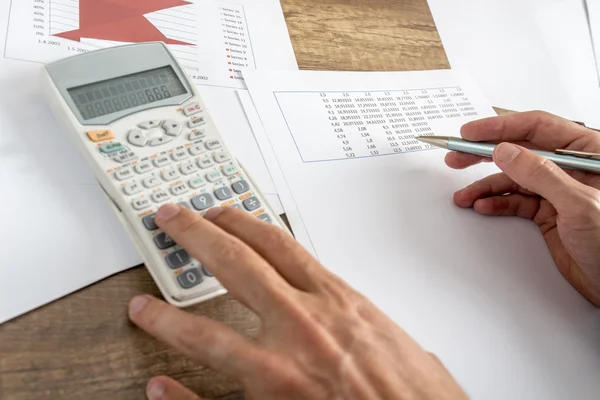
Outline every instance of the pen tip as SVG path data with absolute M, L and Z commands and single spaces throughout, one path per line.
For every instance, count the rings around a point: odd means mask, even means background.
M 416 139 L 425 143 L 426 143 L 439 147 L 448 149 L 448 139 L 447 137 L 437 136 L 415 136 Z

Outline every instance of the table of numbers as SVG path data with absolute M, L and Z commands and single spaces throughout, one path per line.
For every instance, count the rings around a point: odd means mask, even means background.
M 404 153 L 426 150 L 432 147 L 417 140 L 415 136 L 447 134 L 440 131 L 452 120 L 461 123 L 465 120 L 471 120 L 479 114 L 461 87 L 434 88 L 388 91 L 358 92 L 329 91 L 319 92 L 275 92 L 274 94 L 299 152 L 304 162 L 326 161 Z

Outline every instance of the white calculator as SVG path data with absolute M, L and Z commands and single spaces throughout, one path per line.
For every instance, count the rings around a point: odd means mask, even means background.
M 271 209 L 247 173 L 228 150 L 200 95 L 172 54 L 162 42 L 120 46 L 86 53 L 47 65 L 43 70 L 43 90 L 54 114 L 84 156 L 136 246 L 153 278 L 166 300 L 175 306 L 183 307 L 210 299 L 227 292 L 209 271 L 156 226 L 154 216 L 159 207 L 168 202 L 181 204 L 201 214 L 215 206 L 240 208 L 266 222 L 286 229 L 279 217 Z

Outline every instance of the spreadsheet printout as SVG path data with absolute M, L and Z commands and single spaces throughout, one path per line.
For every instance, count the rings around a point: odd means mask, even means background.
M 600 327 L 600 314 L 559 274 L 537 226 L 532 221 L 516 218 L 487 217 L 453 205 L 453 192 L 499 170 L 488 162 L 465 170 L 451 170 L 443 162 L 446 151 L 412 142 L 413 136 L 425 134 L 458 136 L 462 123 L 496 114 L 472 81 L 453 70 L 383 73 L 290 71 L 244 71 L 251 98 L 243 101 L 265 158 L 297 240 L 325 266 L 371 300 L 427 350 L 437 354 L 471 397 L 498 400 L 517 398 L 555 400 L 566 398 L 595 399 L 600 389 L 596 371 L 600 370 L 600 344 L 596 338 Z M 435 93 L 461 95 L 434 98 Z

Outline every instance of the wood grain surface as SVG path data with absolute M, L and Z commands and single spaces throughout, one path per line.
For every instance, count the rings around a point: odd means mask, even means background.
M 243 399 L 243 393 L 236 383 L 227 377 L 201 367 L 152 339 L 133 326 L 127 319 L 126 306 L 130 298 L 141 293 L 159 294 L 146 270 L 141 266 L 107 279 L 0 326 L 0 400 L 76 399 L 97 400 L 145 399 L 144 388 L 148 379 L 156 375 L 165 374 L 175 378 L 207 398 L 228 400 Z M 426 0 L 283 0 L 282 5 L 300 69 L 378 71 L 417 70 L 450 68 L 431 15 Z M 258 319 L 228 295 L 189 309 L 193 313 L 210 316 L 231 326 L 238 331 L 251 336 L 257 332 Z

